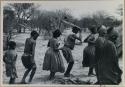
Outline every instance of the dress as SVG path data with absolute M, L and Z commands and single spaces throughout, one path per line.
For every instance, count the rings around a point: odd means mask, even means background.
M 90 35 L 83 41 L 88 43 L 88 47 L 87 45 L 83 51 L 83 62 L 82 60 L 83 67 L 93 67 L 95 64 L 95 43 L 96 39 L 94 35 L 95 34 L 92 34 Z
M 63 73 L 65 70 L 64 64 L 60 53 L 58 49 L 59 45 L 58 41 L 56 40 L 58 39 L 53 38 L 49 40 L 49 46 L 48 44 L 49 47 L 46 52 L 45 55 L 43 65 L 43 70 L 50 70 L 52 72 L 59 72 Z
M 16 63 L 17 55 L 15 50 L 7 50 L 4 56 L 3 62 L 4 61 L 5 62 L 6 72 L 7 77 L 15 78 L 19 77 L 17 75 L 16 67 Z
M 101 37 L 99 37 L 96 42 L 95 47 L 95 51 L 96 65 L 95 69 L 98 81 L 101 83 L 99 84 L 113 84 L 111 85 L 115 84 L 119 84 L 121 80 L 121 76 L 122 72 L 120 68 L 119 67 L 117 53 L 116 48 L 113 42 L 112 42 Z

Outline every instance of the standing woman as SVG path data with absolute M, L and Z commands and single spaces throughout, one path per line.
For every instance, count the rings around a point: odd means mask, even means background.
M 119 40 L 121 39 L 119 33 L 113 28 L 115 27 L 110 27 L 107 31 L 107 39 L 108 39 L 114 43 L 116 47 L 118 53 L 118 57 L 122 57 L 122 41 Z
M 60 53 L 59 50 L 61 49 L 58 48 L 60 44 L 58 42 L 57 38 L 60 37 L 61 33 L 60 30 L 55 30 L 53 33 L 53 37 L 49 40 L 48 45 L 48 49 L 45 54 L 43 65 L 43 70 L 50 70 L 50 73 L 49 80 L 54 79 L 55 73 L 57 72 L 61 72 L 62 74 L 65 70 L 64 64 Z
M 36 31 L 32 31 L 31 34 L 30 38 L 27 38 L 25 44 L 24 53 L 21 59 L 22 59 L 22 62 L 24 66 L 27 70 L 26 70 L 22 79 L 21 83 L 24 84 L 26 83 L 25 80 L 30 71 L 31 71 L 31 74 L 28 82 L 31 82 L 34 75 L 36 71 L 36 65 L 34 57 L 35 56 L 35 52 L 36 40 L 39 35 Z
M 107 33 L 106 29 L 102 28 L 97 32 L 99 32 L 99 36 L 97 40 L 96 39 L 95 48 L 95 52 L 96 64 L 95 71 L 96 69 L 97 80 L 98 80 L 97 84 L 114 85 L 118 85 L 121 81 L 121 76 L 122 72 L 119 67 L 118 60 L 117 51 L 115 46 L 113 42 L 107 39 L 106 38 L 106 33 Z
M 91 76 L 89 75 L 94 75 L 93 72 L 93 71 L 95 64 L 95 46 L 96 36 L 96 32 L 97 32 L 95 27 L 91 27 L 90 29 L 91 33 L 84 41 L 86 43 L 88 43 L 88 46 L 86 46 L 83 52 L 83 62 L 82 60 L 83 67 L 89 67 L 89 71 L 88 75 Z

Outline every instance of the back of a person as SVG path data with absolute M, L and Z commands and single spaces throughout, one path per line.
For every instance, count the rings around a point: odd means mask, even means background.
M 24 53 L 32 54 L 33 42 L 33 40 L 32 42 L 30 38 L 27 38 L 25 44 Z
M 15 63 L 16 62 L 12 60 L 15 60 L 16 55 L 16 51 L 14 50 L 7 50 L 6 54 L 7 58 L 8 61 L 13 62 L 14 65 Z

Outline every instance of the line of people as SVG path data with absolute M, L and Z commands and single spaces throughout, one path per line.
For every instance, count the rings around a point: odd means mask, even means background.
M 101 27 L 97 29 L 94 27 L 90 28 L 91 34 L 83 41 L 88 43 L 88 46 L 84 49 L 83 58 L 83 63 L 82 61 L 83 67 L 90 67 L 88 75 L 92 75 L 93 74 L 93 70 L 95 67 L 95 70 L 97 78 L 97 83 L 95 84 L 118 84 L 121 82 L 121 78 L 122 72 L 120 68 L 119 69 L 118 58 L 116 47 L 112 40 L 113 39 L 114 41 L 114 36 L 110 36 L 109 38 L 108 34 L 113 30 L 107 32 L 107 30 Z M 70 73 L 74 64 L 74 59 L 72 54 L 72 50 L 74 49 L 76 43 L 74 42 L 77 40 L 79 40 L 81 44 L 82 42 L 81 38 L 76 35 L 78 33 L 82 31 L 78 28 L 73 26 L 72 30 L 73 34 L 68 35 L 68 36 L 65 41 L 63 47 L 59 47 L 58 36 L 59 38 L 61 34 L 60 30 L 56 30 L 53 32 L 53 36 L 48 42 L 48 48 L 45 54 L 43 65 L 43 70 L 45 70 L 50 71 L 49 80 L 54 79 L 56 72 L 59 72 L 64 73 L 65 78 L 66 77 L 70 77 L 71 74 Z M 34 57 L 35 53 L 35 51 L 36 41 L 39 35 L 36 31 L 32 31 L 29 39 L 28 37 L 25 42 L 24 54 L 22 56 L 22 62 L 26 70 L 21 81 L 22 84 L 26 84 L 26 77 L 28 76 L 29 72 L 31 72 L 30 77 L 28 81 L 29 83 L 33 81 L 32 80 L 37 69 Z M 9 83 L 11 84 L 15 83 L 15 79 L 17 78 L 16 64 L 17 54 L 15 50 L 16 46 L 16 44 L 14 41 L 10 41 L 8 50 L 6 51 L 3 59 L 6 65 L 6 75 L 11 78 L 10 79 Z M 64 64 L 59 50 L 61 50 L 63 54 L 63 55 L 66 60 L 68 64 L 66 71 L 65 70 Z M 99 34 L 99 36 L 96 35 Z

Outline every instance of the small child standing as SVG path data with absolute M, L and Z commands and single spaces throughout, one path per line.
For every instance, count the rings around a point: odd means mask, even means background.
M 17 77 L 16 66 L 17 54 L 15 49 L 16 47 L 16 43 L 14 41 L 10 41 L 9 43 L 9 47 L 7 51 L 6 50 L 5 54 L 3 58 L 4 63 L 5 61 L 6 73 L 7 77 L 11 77 L 10 78 L 9 84 L 14 84 L 15 82 L 15 80 L 18 76 Z

